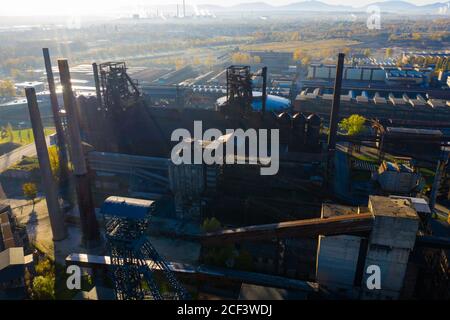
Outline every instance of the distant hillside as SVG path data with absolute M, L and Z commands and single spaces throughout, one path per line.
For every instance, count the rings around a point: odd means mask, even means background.
M 400 0 L 384 1 L 378 1 L 362 7 L 354 7 L 342 5 L 333 5 L 317 0 L 308 0 L 291 3 L 287 5 L 279 6 L 272 5 L 265 2 L 253 2 L 243 3 L 229 7 L 225 6 L 212 5 L 206 4 L 198 5 L 198 8 L 210 10 L 212 12 L 248 12 L 255 11 L 268 13 L 278 11 L 296 11 L 311 12 L 315 11 L 330 12 L 340 12 L 365 11 L 369 5 L 374 5 L 379 6 L 382 12 L 386 12 L 403 14 L 409 12 L 413 13 L 432 14 L 436 14 L 446 12 L 447 15 L 450 15 L 450 1 L 446 2 L 437 2 L 429 5 L 417 6 L 409 2 Z
M 308 1 L 298 2 L 279 7 L 276 8 L 279 10 L 287 10 L 312 11 L 350 11 L 354 9 L 350 6 L 338 5 L 332 5 L 319 1 L 313 0 Z

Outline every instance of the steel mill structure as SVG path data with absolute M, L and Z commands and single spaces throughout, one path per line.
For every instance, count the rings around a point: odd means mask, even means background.
M 105 232 L 112 265 L 111 271 L 117 299 L 122 300 L 137 300 L 150 299 L 154 300 L 173 299 L 189 299 L 189 294 L 177 280 L 164 260 L 158 253 L 147 238 L 147 232 L 153 207 L 154 201 L 117 197 L 108 197 L 102 206 L 101 211 L 105 219 Z M 164 284 L 168 284 L 169 292 L 163 293 L 161 289 Z M 155 270 L 161 271 L 164 277 L 155 277 Z

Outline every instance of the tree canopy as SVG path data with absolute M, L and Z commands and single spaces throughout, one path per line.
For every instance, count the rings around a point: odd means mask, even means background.
M 365 127 L 364 125 L 366 121 L 366 118 L 360 115 L 354 114 L 347 118 L 344 118 L 339 124 L 339 128 L 344 131 L 349 135 L 355 135 L 360 134 L 365 131 Z

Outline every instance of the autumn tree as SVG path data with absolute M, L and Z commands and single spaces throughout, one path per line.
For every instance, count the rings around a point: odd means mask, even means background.
M 13 82 L 9 80 L 2 80 L 4 81 L 0 81 L 0 97 L 14 97 L 16 93 L 15 87 Z
M 36 300 L 54 300 L 55 298 L 55 277 L 52 275 L 46 275 L 44 276 L 38 276 L 33 279 L 32 297 Z
M 393 53 L 393 49 L 391 48 L 386 48 L 385 56 L 388 57 L 392 57 Z
M 59 151 L 56 145 L 55 145 L 48 147 L 48 151 L 51 169 L 54 177 L 57 181 L 59 178 L 60 167 L 59 156 Z
M 29 183 L 24 183 L 22 186 L 22 188 L 25 198 L 29 200 L 32 200 L 33 204 L 33 209 L 34 211 L 35 200 L 37 196 L 37 187 L 35 183 L 31 183 L 31 182 Z
M 213 232 L 218 230 L 221 229 L 221 224 L 219 220 L 217 218 L 213 217 L 211 218 L 207 218 L 203 221 L 202 228 L 204 232 Z
M 366 121 L 366 118 L 360 115 L 354 114 L 347 118 L 344 118 L 339 124 L 339 128 L 347 133 L 347 135 L 356 135 L 360 134 L 365 131 L 365 127 L 364 125 Z

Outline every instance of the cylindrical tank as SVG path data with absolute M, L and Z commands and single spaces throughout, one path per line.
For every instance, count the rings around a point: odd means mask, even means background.
M 293 151 L 301 151 L 303 148 L 305 143 L 306 127 L 307 120 L 303 113 L 296 113 L 292 118 L 292 135 L 293 137 L 292 142 L 292 146 L 289 148 Z
M 312 114 L 308 116 L 307 121 L 306 142 L 306 146 L 307 144 L 308 148 L 312 148 L 311 151 L 317 151 L 319 144 L 320 135 L 321 119 L 318 115 L 314 114 Z

